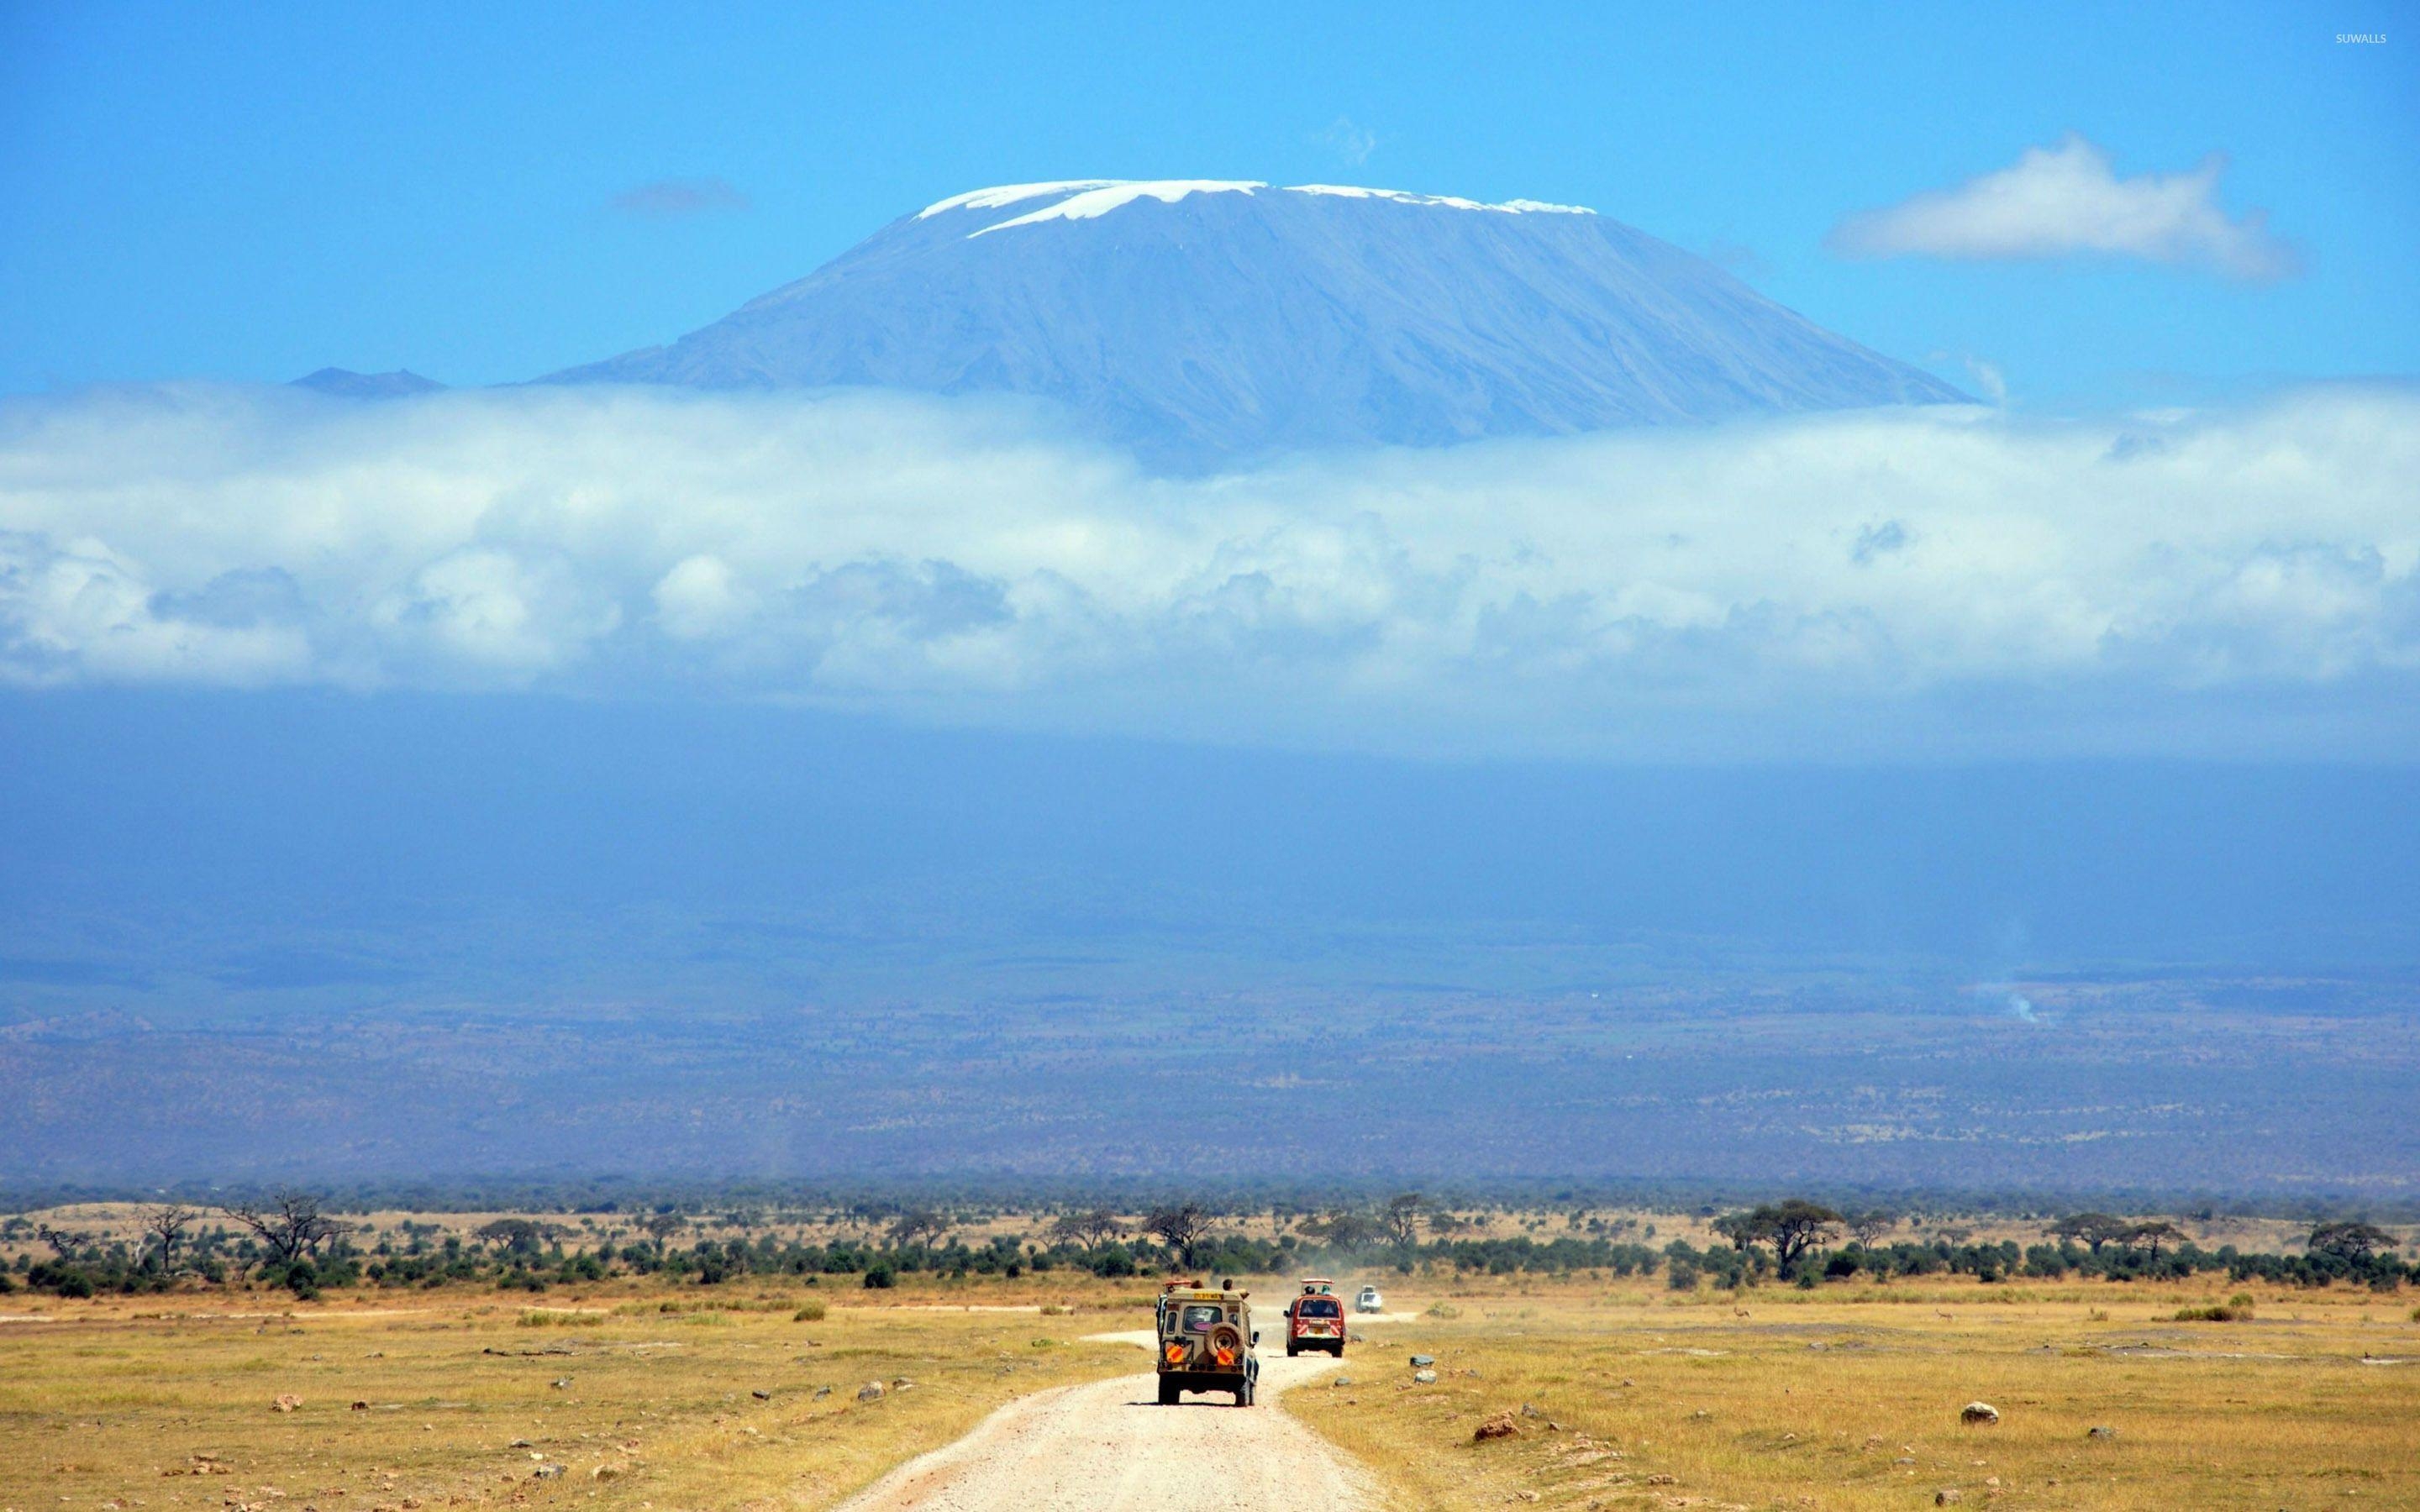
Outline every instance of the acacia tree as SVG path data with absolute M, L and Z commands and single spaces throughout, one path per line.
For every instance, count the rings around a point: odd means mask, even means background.
M 505 1218 L 491 1222 L 476 1230 L 476 1237 L 485 1240 L 508 1254 L 524 1257 L 536 1255 L 545 1242 L 556 1232 L 551 1226 L 522 1218 Z
M 38 1226 L 37 1232 L 39 1238 L 51 1248 L 59 1259 L 68 1260 L 91 1242 L 92 1235 L 86 1232 L 58 1230 L 45 1223 Z
M 2107 1243 L 2128 1241 L 2135 1227 L 2127 1220 L 2104 1212 L 2089 1211 L 2069 1215 L 2049 1226 L 2045 1231 L 2050 1236 L 2085 1243 L 2097 1255 Z
M 895 1244 L 905 1247 L 913 1246 L 921 1241 L 928 1245 L 938 1244 L 954 1225 L 949 1217 L 934 1210 L 918 1209 L 903 1213 L 891 1224 L 888 1234 Z
M 685 1220 L 676 1213 L 650 1213 L 640 1221 L 640 1226 L 655 1242 L 659 1252 L 669 1238 L 685 1227 Z
M 1419 1193 L 1406 1193 L 1394 1196 L 1380 1210 L 1377 1220 L 1396 1245 L 1407 1248 L 1418 1243 L 1419 1227 L 1429 1215 L 1427 1200 Z
M 1160 1239 L 1174 1252 L 1183 1265 L 1192 1266 L 1197 1249 L 1208 1234 L 1210 1214 L 1197 1203 L 1188 1202 L 1157 1208 L 1146 1216 L 1144 1227 Z
M 227 1204 L 222 1210 L 250 1229 L 268 1247 L 274 1261 L 289 1265 L 306 1257 L 316 1259 L 323 1244 L 348 1231 L 351 1226 L 322 1213 L 320 1200 L 314 1195 L 289 1188 L 278 1188 L 271 1193 L 266 1202 Z
M 1811 1248 L 1833 1238 L 1835 1227 L 1843 1221 L 1838 1211 L 1804 1199 L 1792 1198 L 1776 1205 L 1759 1206 L 1749 1216 L 1760 1223 L 1763 1237 L 1775 1244 L 1778 1270 L 1785 1273 Z
M 183 1241 L 186 1230 L 199 1215 L 197 1211 L 180 1204 L 169 1203 L 145 1210 L 140 1216 L 144 1232 L 159 1242 L 161 1272 L 164 1274 L 174 1272 L 176 1252 Z
M 1771 1237 L 1761 1216 L 1762 1210 L 1731 1213 L 1715 1219 L 1708 1226 L 1713 1232 L 1731 1242 L 1737 1252 L 1745 1255 L 1756 1244 Z
M 1085 1211 L 1063 1215 L 1052 1226 L 1051 1233 L 1061 1240 L 1081 1243 L 1088 1252 L 1095 1252 L 1104 1242 L 1124 1237 L 1125 1225 L 1115 1214 L 1105 1209 L 1095 1209 Z
M 1355 1250 L 1368 1246 L 1381 1237 L 1378 1224 L 1365 1213 L 1348 1209 L 1338 1209 L 1319 1217 L 1304 1221 L 1299 1227 L 1305 1235 L 1335 1249 Z
M 2175 1224 L 2162 1219 L 2132 1225 L 2123 1237 L 2129 1247 L 2142 1247 L 2149 1258 L 2157 1260 L 2164 1244 L 2182 1243 L 2190 1237 Z
M 1882 1209 L 1867 1209 L 1847 1216 L 1845 1221 L 1851 1232 L 1861 1244 L 1870 1247 L 1882 1235 L 1896 1227 L 1900 1220 L 1896 1214 Z
M 2397 1248 L 2397 1242 L 2390 1232 L 2366 1222 L 2346 1221 L 2322 1223 L 2315 1226 L 2305 1246 L 2311 1254 L 2324 1254 L 2356 1264 L 2366 1261 L 2379 1252 Z

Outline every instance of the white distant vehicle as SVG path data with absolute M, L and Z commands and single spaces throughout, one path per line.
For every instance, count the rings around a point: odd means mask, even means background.
M 1382 1295 L 1374 1286 L 1366 1286 L 1359 1290 L 1355 1303 L 1356 1311 L 1361 1313 L 1377 1313 L 1383 1311 L 1384 1304 Z

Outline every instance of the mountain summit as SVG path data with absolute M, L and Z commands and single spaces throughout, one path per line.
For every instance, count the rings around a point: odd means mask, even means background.
M 1196 469 L 1280 449 L 1368 443 L 1440 444 L 1490 436 L 1546 435 L 1751 414 L 1962 400 L 1948 384 L 1817 327 L 1699 257 L 1582 208 L 1517 200 L 1500 204 L 1354 187 L 1208 180 L 1085 180 L 994 188 L 951 197 L 895 222 L 817 270 L 675 342 L 554 375 L 550 382 L 656 382 L 711 389 L 868 385 L 948 393 L 1001 392 L 1042 396 L 1068 407 L 1090 432 L 1125 443 L 1155 465 Z

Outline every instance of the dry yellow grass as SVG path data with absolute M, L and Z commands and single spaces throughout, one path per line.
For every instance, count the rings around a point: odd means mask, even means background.
M 826 1288 L 597 1289 L 580 1301 L 555 1292 L 549 1304 L 603 1308 L 587 1326 L 549 1326 L 494 1292 L 375 1293 L 306 1306 L 272 1293 L 40 1304 L 40 1320 L 0 1323 L 0 1505 L 13 1509 L 246 1506 L 278 1511 L 430 1507 L 469 1503 L 597 1507 L 824 1506 L 904 1458 L 956 1438 L 998 1404 L 1024 1392 L 1136 1368 L 1132 1349 L 1080 1343 L 1080 1335 L 1109 1326 L 1100 1316 L 926 1310 L 949 1299 L 1001 1303 L 1041 1298 L 929 1288 L 889 1293 L 909 1306 L 875 1306 L 870 1293 L 839 1294 L 821 1321 L 796 1320 L 796 1310 Z M 750 1310 L 659 1311 L 664 1301 L 752 1303 Z M 867 1381 L 915 1382 L 866 1405 L 855 1396 Z M 301 1398 L 291 1412 L 273 1408 L 280 1394 Z
M 1956 1488 L 1965 1504 L 2010 1509 L 2420 1505 L 2420 1366 L 2362 1361 L 2420 1358 L 2420 1325 L 2408 1300 L 2256 1288 L 2252 1320 L 2178 1323 L 2176 1310 L 2225 1302 L 2234 1287 L 1988 1287 L 1960 1282 L 1680 1296 L 1636 1283 L 1450 1283 L 1382 1277 L 1394 1306 L 1443 1304 L 1453 1315 L 1373 1326 L 1344 1365 L 1355 1385 L 1291 1393 L 1284 1406 L 1376 1470 L 1404 1507 L 1548 1506 L 1911 1508 Z M 903 1458 L 954 1439 L 1013 1395 L 1139 1368 L 1130 1348 L 1082 1343 L 1083 1335 L 1136 1325 L 1150 1286 L 1054 1274 L 1014 1282 L 906 1280 L 897 1291 L 737 1284 L 717 1288 L 607 1284 L 531 1301 L 483 1290 L 353 1294 L 311 1306 L 272 1292 L 72 1303 L 14 1296 L 11 1310 L 41 1320 L 0 1323 L 0 1511 L 238 1506 L 278 1512 L 427 1508 L 464 1504 L 639 1508 L 827 1506 Z M 1961 1428 L 1958 1409 L 1979 1397 L 2005 1414 L 1996 1428 Z M 1521 1426 L 1512 1439 L 1476 1444 L 1472 1429 L 1505 1411 Z M 918 1385 L 861 1407 L 859 1386 L 902 1376 Z M 1438 1382 L 1413 1386 L 1407 1354 L 1437 1355 Z M 1045 1303 L 1074 1302 L 1074 1315 L 962 1310 Z
M 1576 1287 L 1447 1299 L 1445 1316 L 1389 1328 L 1347 1365 L 1353 1384 L 1293 1393 L 1286 1407 L 1378 1470 L 1404 1507 L 1548 1506 L 1880 1509 L 1931 1505 L 1944 1489 L 1970 1507 L 2102 1509 L 2420 1505 L 2420 1330 L 2395 1299 L 2256 1290 L 2256 1319 L 2233 1323 L 2176 1323 L 2177 1308 L 2223 1301 L 2235 1288 L 2087 1286 L 2040 1288 L 1907 1285 L 1675 1297 L 1642 1288 L 1591 1294 Z M 1961 1408 L 1979 1398 L 2004 1414 L 1996 1427 L 1962 1427 Z M 1513 1413 L 1514 1436 L 1480 1443 L 1473 1431 L 1497 1412 Z M 1407 1354 L 1436 1355 L 1437 1382 L 1413 1385 Z

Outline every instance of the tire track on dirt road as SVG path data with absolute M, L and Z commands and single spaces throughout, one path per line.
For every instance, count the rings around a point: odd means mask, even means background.
M 1280 1350 L 1262 1352 L 1259 1407 L 1237 1410 L 1222 1398 L 1188 1396 L 1179 1408 L 1157 1406 L 1156 1376 L 1145 1373 L 1038 1393 L 1003 1406 L 954 1443 L 906 1463 L 845 1504 L 840 1512 L 1226 1512 L 1246 1506 L 1276 1512 L 1376 1512 L 1384 1505 L 1377 1486 L 1360 1465 L 1273 1405 L 1281 1393 L 1339 1368 L 1335 1359 L 1287 1359 Z M 1148 1331 L 1099 1336 L 1152 1347 Z

